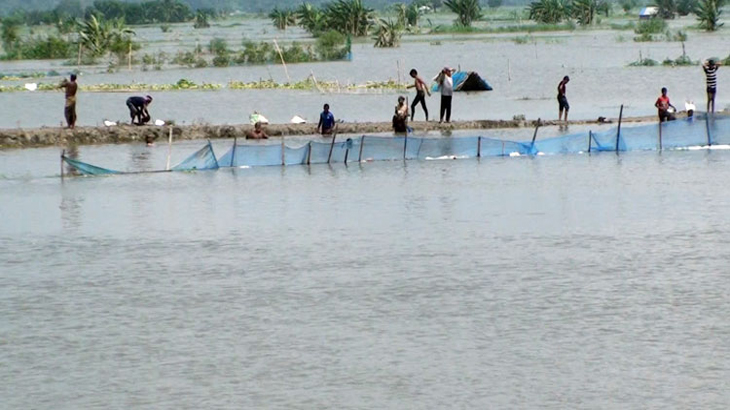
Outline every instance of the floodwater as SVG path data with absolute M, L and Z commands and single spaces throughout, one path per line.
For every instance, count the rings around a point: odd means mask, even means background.
M 0 190 L 0 409 L 238 409 L 242 408 L 305 409 L 502 408 L 531 409 L 724 408 L 730 400 L 730 322 L 730 286 L 726 246 L 730 240 L 729 195 L 722 178 L 730 162 L 730 151 L 677 151 L 433 161 L 390 162 L 236 169 L 203 172 L 58 179 L 58 148 L 2 151 Z M 167 154 L 166 146 L 121 145 L 79 147 L 79 158 L 119 168 L 161 168 Z M 173 161 L 194 150 L 201 142 L 175 144 Z
M 368 81 L 407 80 L 407 71 L 414 66 L 428 80 L 445 65 L 480 72 L 494 88 L 494 92 L 458 93 L 454 99 L 453 120 L 492 119 L 511 119 L 513 115 L 524 114 L 528 119 L 557 117 L 556 86 L 565 74 L 571 77 L 568 92 L 571 119 L 594 119 L 600 116 L 617 117 L 620 105 L 625 104 L 625 115 L 650 115 L 655 113 L 654 103 L 662 86 L 667 86 L 674 105 L 683 110 L 685 100 L 695 101 L 703 111 L 705 98 L 704 75 L 699 66 L 674 68 L 662 67 L 626 67 L 640 56 L 660 60 L 682 56 L 682 43 L 676 42 L 636 43 L 633 31 L 604 30 L 525 34 L 405 36 L 401 48 L 376 50 L 369 39 L 353 45 L 353 61 L 303 64 L 276 65 L 197 69 L 164 68 L 160 71 L 121 70 L 111 74 L 105 73 L 105 67 L 85 67 L 79 81 L 84 84 L 117 83 L 170 84 L 184 78 L 199 83 L 207 82 L 226 85 L 229 81 L 254 81 L 271 78 L 279 82 L 304 80 L 313 73 L 317 80 L 362 84 Z M 262 112 L 271 122 L 287 122 L 296 114 L 315 122 L 324 102 L 330 103 L 335 116 L 348 122 L 389 121 L 399 92 L 391 90 L 350 92 L 331 92 L 280 90 L 223 90 L 217 91 L 185 91 L 155 92 L 151 113 L 156 118 L 175 121 L 180 124 L 200 123 L 229 124 L 246 122 L 253 111 Z M 282 44 L 303 39 L 301 30 L 293 29 L 283 33 L 273 30 L 267 20 L 254 20 L 227 27 L 214 27 L 206 31 L 196 31 L 187 26 L 175 26 L 170 33 L 162 33 L 158 26 L 139 29 L 138 36 L 147 44 L 142 52 L 165 51 L 169 54 L 179 48 L 192 49 L 196 42 L 205 46 L 211 37 L 225 37 L 233 48 L 238 47 L 242 38 L 257 40 L 279 39 Z M 24 93 L 0 93 L 0 102 L 5 108 L 0 119 L 0 127 L 58 126 L 63 120 L 63 97 L 61 93 Z M 80 125 L 98 125 L 104 120 L 126 120 L 128 114 L 124 102 L 131 93 L 83 93 L 79 95 L 78 111 Z M 689 29 L 685 47 L 687 55 L 694 60 L 726 56 L 730 33 L 723 31 L 711 34 Z M 12 73 L 55 70 L 62 72 L 72 69 L 59 62 L 3 62 L 0 72 Z M 724 91 L 723 84 L 730 83 L 730 69 L 718 71 L 719 90 L 717 108 L 730 107 L 730 98 Z M 435 95 L 428 100 L 431 118 L 438 116 L 439 97 Z M 672 21 L 672 30 L 694 24 L 693 16 Z M 24 81 L 58 82 L 59 77 Z M 517 44 L 516 38 L 522 38 L 525 44 Z M 423 118 L 419 107 L 417 118 Z

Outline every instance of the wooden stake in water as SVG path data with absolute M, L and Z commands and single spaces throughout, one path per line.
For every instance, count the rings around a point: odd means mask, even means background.
M 171 145 L 172 143 L 173 129 L 171 125 L 169 128 L 168 148 L 168 152 L 166 166 L 166 170 L 170 170 L 171 153 L 172 147 Z
M 335 128 L 333 131 L 333 135 L 331 145 L 328 156 L 328 160 L 327 163 L 329 164 L 331 161 L 331 159 L 336 138 L 338 127 L 337 123 L 335 126 Z
M 531 147 L 534 146 L 539 127 L 541 126 L 541 120 L 542 119 L 538 118 L 536 124 L 531 143 Z
M 232 148 L 230 166 L 233 167 L 234 163 L 235 156 L 237 143 L 237 136 L 234 136 L 233 146 Z
M 285 158 L 285 144 L 284 137 L 282 134 L 281 139 L 281 165 L 284 166 L 286 165 Z
M 362 155 L 364 144 L 364 140 L 365 136 L 363 135 L 361 138 L 359 152 L 358 162 L 362 162 Z
M 61 174 L 61 178 L 63 181 L 64 177 L 64 166 L 65 148 L 62 152 L 60 160 Z
M 660 118 L 658 125 L 659 125 L 658 138 L 658 147 L 659 151 L 662 151 L 663 147 L 662 134 L 662 122 Z
M 588 137 L 589 135 L 588 142 L 588 147 L 587 152 L 590 153 L 591 153 L 592 142 L 593 136 L 592 138 L 592 133 L 589 129 Z
M 308 149 L 306 163 L 308 165 L 310 165 L 312 148 L 312 143 L 310 140 L 308 144 Z
M 482 137 L 480 136 L 478 137 L 477 152 L 477 158 L 480 158 L 481 156 L 481 141 Z
M 621 131 L 622 117 L 624 105 L 622 104 L 620 107 L 620 113 L 618 123 L 616 140 L 616 144 L 615 149 L 617 153 L 619 151 L 620 133 Z

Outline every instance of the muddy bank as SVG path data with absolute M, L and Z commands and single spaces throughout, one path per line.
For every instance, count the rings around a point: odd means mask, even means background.
M 144 142 L 148 140 L 166 141 L 171 129 L 174 140 L 214 139 L 223 138 L 245 138 L 246 133 L 254 127 L 247 124 L 237 125 L 197 125 L 175 126 L 139 126 L 123 125 L 107 127 L 79 127 L 73 130 L 60 128 L 6 129 L 0 130 L 0 148 L 17 148 L 53 146 L 126 143 L 135 142 Z M 482 120 L 478 121 L 458 121 L 447 124 L 440 124 L 436 122 L 414 122 L 409 124 L 416 133 L 421 132 L 450 130 L 515 128 L 536 126 L 536 121 L 516 120 Z M 338 134 L 367 134 L 392 132 L 391 122 L 365 122 L 363 123 L 342 123 L 338 125 Z M 267 133 L 272 137 L 307 135 L 315 134 L 316 124 L 271 124 L 264 127 Z M 625 122 L 652 121 L 654 117 L 624 118 Z M 570 124 L 585 124 L 596 123 L 595 121 L 570 121 Z M 558 125 L 558 121 L 541 121 L 544 126 Z

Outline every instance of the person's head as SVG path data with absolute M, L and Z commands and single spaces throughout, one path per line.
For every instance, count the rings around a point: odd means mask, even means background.
M 713 66 L 716 64 L 715 60 L 711 58 L 711 59 L 708 60 L 708 65 L 712 67 Z
M 72 81 L 76 81 L 77 77 L 76 74 L 71 74 L 70 76 L 70 80 Z
M 442 71 L 445 75 L 450 76 L 451 76 L 452 71 L 451 68 L 447 67 L 444 67 Z
M 417 70 L 415 69 L 411 69 L 410 72 L 410 76 L 414 78 L 418 75 Z
M 668 91 L 666 87 L 663 87 L 661 90 L 661 94 L 665 96 L 666 96 Z
M 398 102 L 399 104 L 403 104 L 405 102 L 405 98 L 403 96 L 399 96 L 398 98 Z
M 329 104 L 324 104 L 323 108 L 324 112 L 328 112 L 330 108 Z
M 151 103 L 153 100 L 153 98 L 149 95 L 148 94 L 145 98 L 145 102 L 147 105 L 151 104 Z
M 566 83 L 570 81 L 569 76 L 565 75 L 567 76 L 564 76 L 563 81 L 564 82 Z
M 254 124 L 255 131 L 256 129 L 257 131 L 261 129 L 261 123 L 262 122 L 258 121 Z

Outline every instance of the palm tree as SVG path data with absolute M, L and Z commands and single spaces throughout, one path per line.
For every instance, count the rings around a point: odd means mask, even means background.
M 326 26 L 342 33 L 357 36 L 366 36 L 372 24 L 373 9 L 364 6 L 362 0 L 337 0 L 336 2 L 330 3 L 324 9 Z
M 598 6 L 596 0 L 573 0 L 571 8 L 571 13 L 573 17 L 577 20 L 578 24 L 584 26 L 592 25 L 596 12 Z
M 296 11 L 296 18 L 299 25 L 311 34 L 317 33 L 323 30 L 324 22 L 323 13 L 317 8 L 308 3 L 302 3 Z
M 478 0 L 447 0 L 442 3 L 449 8 L 453 12 L 457 14 L 457 23 L 462 26 L 466 27 L 470 27 L 472 22 L 478 20 L 482 17 L 481 11 L 481 7 Z
M 721 27 L 724 23 L 719 22 L 722 11 L 721 9 L 724 5 L 724 0 L 700 0 L 694 11 L 700 23 L 699 26 L 707 31 L 714 31 Z
M 677 11 L 677 2 L 674 0 L 654 0 L 655 5 L 658 9 L 658 16 L 663 19 L 673 19 Z
M 106 20 L 102 18 L 98 19 L 93 13 L 88 19 L 79 24 L 78 31 L 79 40 L 82 46 L 91 53 L 92 56 L 96 57 L 104 55 L 113 47 L 122 43 L 131 44 L 131 37 L 136 33 L 124 25 L 123 19 Z
M 378 20 L 376 30 L 374 34 L 375 43 L 374 47 L 398 47 L 403 33 L 403 27 L 396 21 L 389 19 L 387 21 L 382 18 Z
M 286 9 L 282 10 L 277 7 L 275 7 L 268 15 L 271 20 L 276 28 L 280 30 L 286 30 L 287 27 L 296 25 L 296 18 L 294 13 L 292 10 Z
M 550 24 L 555 24 L 560 22 L 567 18 L 569 14 L 569 5 L 563 0 L 540 0 L 532 3 L 528 6 L 529 16 L 530 19 L 541 23 Z

